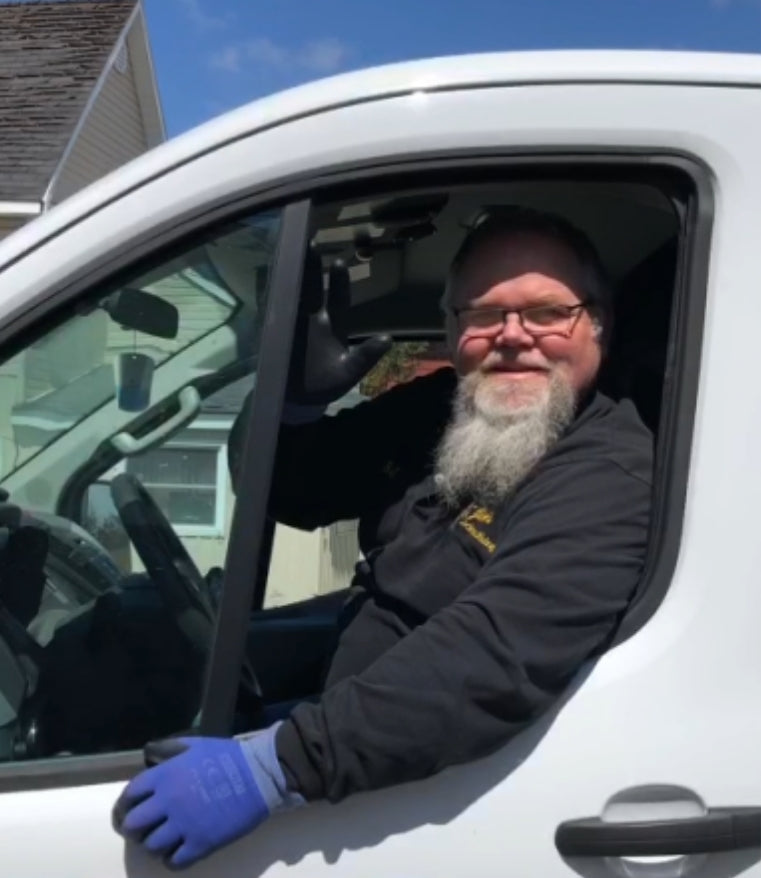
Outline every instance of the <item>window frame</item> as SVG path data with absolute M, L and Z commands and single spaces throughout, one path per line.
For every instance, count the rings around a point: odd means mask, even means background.
M 229 727 L 245 639 L 246 615 L 253 598 L 260 550 L 264 542 L 265 506 L 291 348 L 301 270 L 301 260 L 290 258 L 306 246 L 311 203 L 325 199 L 359 197 L 369 190 L 419 188 L 426 177 L 465 184 L 470 173 L 498 177 L 523 171 L 572 173 L 574 169 L 617 170 L 653 179 L 659 170 L 683 173 L 694 189 L 691 204 L 683 221 L 669 344 L 674 360 L 664 387 L 662 424 L 657 449 L 656 502 L 651 549 L 640 598 L 631 613 L 632 625 L 623 624 L 617 642 L 642 627 L 658 607 L 670 584 L 680 546 L 698 387 L 714 209 L 713 172 L 704 160 L 689 152 L 661 146 L 626 148 L 569 145 L 549 148 L 540 144 L 493 148 L 459 148 L 340 164 L 283 178 L 207 203 L 204 208 L 178 214 L 161 225 L 135 236 L 130 247 L 121 247 L 74 273 L 61 288 L 0 327 L 0 345 L 10 357 L 15 346 L 68 304 L 108 278 L 112 283 L 146 257 L 156 258 L 162 250 L 242 214 L 279 208 L 284 210 L 268 295 L 260 365 L 264 375 L 248 420 L 248 430 L 257 429 L 257 455 L 246 455 L 240 483 L 246 487 L 236 502 L 227 554 L 226 579 L 202 704 L 202 734 L 224 734 Z M 0 764 L 0 792 L 85 785 L 127 779 L 142 763 L 141 751 Z M 74 483 L 62 492 L 60 509 L 68 509 L 77 489 Z

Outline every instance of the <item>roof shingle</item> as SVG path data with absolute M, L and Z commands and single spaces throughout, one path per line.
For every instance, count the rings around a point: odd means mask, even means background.
M 0 201 L 38 201 L 43 195 L 107 59 L 138 0 L 48 0 L 44 2 L 4 2 L 0 2 Z

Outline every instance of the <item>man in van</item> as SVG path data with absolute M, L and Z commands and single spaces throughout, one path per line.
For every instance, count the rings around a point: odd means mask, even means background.
M 418 779 L 497 750 L 551 706 L 583 663 L 604 649 L 638 583 L 646 548 L 651 486 L 652 438 L 629 402 L 615 403 L 595 390 L 610 326 L 610 296 L 599 258 L 586 236 L 559 218 L 524 210 L 489 215 L 469 233 L 452 263 L 443 302 L 453 366 L 394 389 L 349 411 L 282 428 L 271 504 L 277 519 L 301 528 L 359 517 L 362 554 L 343 615 L 341 633 L 320 700 L 301 703 L 285 718 L 243 739 L 184 738 L 152 745 L 152 757 L 165 760 L 141 773 L 128 785 L 114 808 L 115 829 L 176 867 L 186 866 L 262 824 L 271 814 L 324 798 L 336 802 L 353 793 Z M 350 353 L 325 333 L 324 311 L 310 340 L 309 368 L 334 388 L 352 386 L 377 352 L 378 341 Z

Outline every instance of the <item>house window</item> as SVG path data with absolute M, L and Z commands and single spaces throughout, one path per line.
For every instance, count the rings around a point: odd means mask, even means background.
M 223 449 L 219 446 L 171 445 L 151 450 L 126 461 L 126 470 L 138 478 L 151 494 L 179 535 L 218 536 L 223 535 L 226 509 L 225 494 L 225 475 Z

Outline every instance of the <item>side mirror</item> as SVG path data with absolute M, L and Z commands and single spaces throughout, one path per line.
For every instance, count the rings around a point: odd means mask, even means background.
M 171 339 L 177 336 L 179 321 L 179 314 L 176 307 L 157 296 L 138 289 L 125 288 L 106 298 L 101 306 L 113 320 L 126 328 L 157 337 Z

